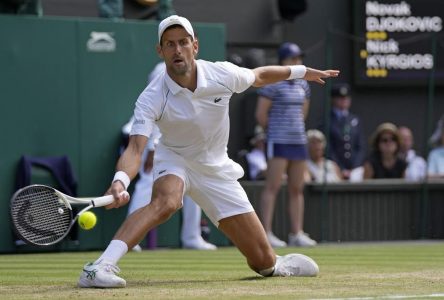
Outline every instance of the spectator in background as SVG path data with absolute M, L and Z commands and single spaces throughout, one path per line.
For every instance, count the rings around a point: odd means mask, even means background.
M 255 128 L 255 134 L 250 140 L 250 145 L 253 147 L 251 151 L 246 154 L 247 164 L 248 162 L 249 178 L 252 180 L 261 180 L 265 179 L 267 167 L 267 163 L 265 153 L 265 140 L 266 136 L 262 127 L 258 125 Z
M 118 20 L 123 18 L 123 0 L 98 0 L 97 4 L 98 2 L 99 17 L 112 19 L 114 20 Z
M 272 231 L 272 223 L 277 194 L 281 189 L 283 173 L 287 173 L 287 178 L 289 199 L 288 203 L 291 226 L 291 232 L 288 238 L 289 244 L 293 246 L 313 246 L 317 244 L 303 232 L 304 200 L 303 190 L 304 186 L 304 177 L 306 173 L 306 161 L 308 157 L 306 146 L 305 119 L 308 112 L 310 93 L 310 88 L 306 80 L 296 79 L 277 82 L 259 89 L 259 96 L 256 111 L 256 117 L 258 124 L 267 130 L 267 151 L 268 165 L 265 186 L 261 196 L 261 209 L 262 221 L 270 244 L 274 247 L 284 247 L 288 244 L 274 235 Z M 280 65 L 298 65 L 302 64 L 303 51 L 294 43 L 283 43 L 278 52 Z
M 266 55 L 265 50 L 258 48 L 252 48 L 248 50 L 243 59 L 243 62 L 246 68 L 255 68 L 263 66 L 267 65 L 266 64 Z
M 399 154 L 400 150 L 400 138 L 398 133 L 398 129 L 393 123 L 381 123 L 372 135 L 371 140 L 371 152 L 369 157 L 364 164 L 364 179 L 395 178 L 405 178 L 405 173 L 407 166 L 406 161 L 400 158 Z
M 341 170 L 342 176 L 345 180 L 349 180 L 352 172 L 354 169 L 362 167 L 365 157 L 365 151 L 364 140 L 361 131 L 360 118 L 350 112 L 350 108 L 352 99 L 350 86 L 345 83 L 337 83 L 332 86 L 331 94 L 332 100 L 332 106 L 330 114 L 330 124 L 328 136 L 329 147 L 328 158 L 336 162 Z M 324 123 L 320 128 L 325 134 L 327 129 Z
M 33 15 L 42 16 L 43 13 L 41 1 L 39 0 L 0 0 L 0 14 L 6 14 L 29 15 Z
M 444 178 L 444 114 L 438 122 L 435 130 L 429 141 L 433 148 L 430 152 L 428 158 L 428 167 L 427 172 L 429 178 Z
M 308 174 L 307 178 L 309 182 L 310 181 L 321 183 L 326 181 L 329 182 L 337 182 L 342 180 L 342 175 L 339 166 L 335 162 L 324 157 L 325 153 L 326 140 L 324 135 L 321 131 L 314 129 L 307 131 L 308 149 L 309 154 L 309 158 L 307 163 L 308 167 Z
M 243 60 L 242 56 L 237 53 L 230 53 L 232 54 L 228 55 L 227 61 L 228 61 L 238 66 L 243 67 L 244 67 L 244 58 Z
M 404 177 L 408 180 L 417 181 L 424 179 L 426 175 L 426 171 L 427 165 L 425 160 L 421 157 L 415 154 L 417 153 L 413 150 L 414 140 L 412 132 L 408 127 L 404 126 L 400 126 L 398 129 L 398 133 L 400 137 L 400 157 L 407 162 L 406 176 Z

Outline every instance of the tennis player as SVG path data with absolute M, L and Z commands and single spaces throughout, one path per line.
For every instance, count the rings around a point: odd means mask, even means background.
M 338 76 L 339 70 L 322 71 L 302 66 L 268 66 L 252 69 L 241 68 L 228 62 L 211 62 L 194 59 L 200 47 L 190 23 L 186 18 L 173 15 L 159 23 L 157 53 L 166 62 L 166 72 L 162 72 L 143 90 L 136 103 L 134 113 L 135 121 L 132 127 L 129 144 L 117 163 L 116 172 L 108 192 L 116 198 L 107 208 L 118 208 L 128 203 L 129 196 L 119 196 L 119 193 L 127 189 L 131 181 L 137 174 L 145 145 L 155 123 L 160 129 L 162 136 L 156 150 L 154 162 L 154 183 L 151 203 L 137 210 L 126 219 L 103 254 L 93 263 L 85 264 L 78 283 L 80 287 L 125 287 L 127 282 L 116 274 L 120 271 L 117 262 L 146 235 L 149 230 L 168 220 L 182 205 L 183 195 L 187 194 L 199 205 L 214 224 L 227 236 L 246 258 L 251 269 L 263 276 L 316 276 L 319 271 L 318 265 L 309 257 L 299 254 L 277 256 L 268 241 L 264 230 L 245 192 L 237 180 L 244 175 L 242 168 L 227 156 L 227 146 L 229 135 L 229 101 L 233 93 L 240 93 L 252 86 L 258 87 L 288 79 L 301 78 L 323 84 L 323 79 Z

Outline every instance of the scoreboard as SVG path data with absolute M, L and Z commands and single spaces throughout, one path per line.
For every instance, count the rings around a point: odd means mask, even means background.
M 384 0 L 371 1 L 359 0 L 354 0 L 354 35 L 357 37 L 354 42 L 354 80 L 356 85 L 369 86 L 421 86 L 426 85 L 434 67 L 435 84 L 444 85 L 444 48 L 443 21 L 444 15 L 443 0 L 406 0 L 402 1 Z

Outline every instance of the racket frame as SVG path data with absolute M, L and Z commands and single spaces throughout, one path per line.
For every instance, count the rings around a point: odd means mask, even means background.
M 57 194 L 59 201 L 63 201 L 66 206 L 70 211 L 71 221 L 69 225 L 64 234 L 57 239 L 48 243 L 37 243 L 28 239 L 18 230 L 13 221 L 13 228 L 18 237 L 24 241 L 35 246 L 44 247 L 53 245 L 58 243 L 64 239 L 69 233 L 72 227 L 76 222 L 79 216 L 86 211 L 87 211 L 94 207 L 101 207 L 110 204 L 114 201 L 114 197 L 111 195 L 107 195 L 99 197 L 89 197 L 83 198 L 73 197 L 65 194 L 52 187 L 46 185 L 38 184 L 34 184 L 22 188 L 16 191 L 12 197 L 10 205 L 11 209 L 10 210 L 11 218 L 15 218 L 12 215 L 12 209 L 14 201 L 19 194 L 28 189 L 38 187 L 42 187 L 53 190 L 55 194 Z M 71 204 L 75 204 L 88 205 L 81 210 L 73 217 L 73 213 Z M 128 192 L 125 191 L 121 194 Z

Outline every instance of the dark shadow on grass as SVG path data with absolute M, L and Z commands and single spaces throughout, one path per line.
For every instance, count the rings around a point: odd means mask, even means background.
M 205 284 L 221 282 L 227 282 L 250 281 L 255 281 L 266 280 L 266 277 L 256 276 L 251 276 L 235 279 L 225 279 L 203 280 L 163 280 L 159 281 L 153 280 L 138 280 L 127 282 L 127 288 L 137 287 L 144 286 L 153 286 L 151 287 L 160 286 L 167 286 L 172 284 L 176 285 L 181 284 L 187 285 L 188 284 L 193 284 L 197 283 L 201 284 Z M 73 288 L 77 290 L 81 290 L 82 288 L 75 286 L 71 286 L 67 289 L 72 289 Z M 96 289 L 97 290 L 104 289 L 108 288 L 93 288 L 92 290 Z
M 203 280 L 163 280 L 159 281 L 153 280 L 140 280 L 132 281 L 128 282 L 128 287 L 143 286 L 141 285 L 158 286 L 176 284 L 190 284 L 195 283 L 204 284 L 220 282 L 229 282 L 248 281 L 265 280 L 266 278 L 267 277 L 255 276 L 248 276 L 250 277 L 245 277 L 237 279 L 225 279 Z
M 248 277 L 240 278 L 241 281 L 250 281 L 261 280 L 265 280 L 266 278 L 267 277 L 257 276 L 250 276 Z

